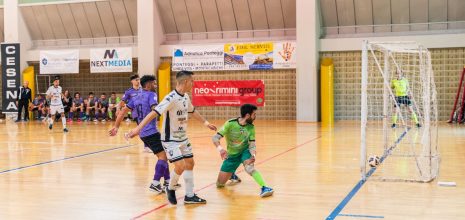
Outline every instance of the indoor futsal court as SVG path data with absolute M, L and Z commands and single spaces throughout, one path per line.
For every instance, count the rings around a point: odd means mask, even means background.
M 268 220 L 301 219 L 465 219 L 465 164 L 465 1 L 457 0 L 6 0 L 0 1 L 1 82 L 0 135 L 0 219 L 245 219 Z

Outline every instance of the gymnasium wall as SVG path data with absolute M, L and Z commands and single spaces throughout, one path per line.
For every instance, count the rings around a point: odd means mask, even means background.
M 274 120 L 296 120 L 296 69 L 288 69 L 286 70 L 265 70 L 243 71 L 221 71 L 195 72 L 195 80 L 264 80 L 265 84 L 265 106 L 258 109 L 257 118 L 259 119 Z M 216 119 L 221 120 L 237 117 L 240 115 L 239 107 L 196 107 L 207 119 L 212 120 Z M 171 72 L 172 86 L 171 84 L 173 90 L 175 87 L 175 72 Z M 162 58 L 162 62 L 171 62 L 171 58 Z
M 259 108 L 258 119 L 279 120 L 295 120 L 296 116 L 296 93 L 295 69 L 288 70 L 268 70 L 246 71 L 225 71 L 203 72 L 195 72 L 195 80 L 265 80 L 265 106 Z M 130 87 L 129 76 L 133 73 L 117 73 L 91 74 L 89 68 L 89 61 L 80 61 L 80 74 L 66 74 L 60 75 L 61 79 L 60 84 L 64 89 L 68 89 L 71 93 L 78 91 L 86 97 L 89 91 L 93 91 L 97 96 L 104 92 L 109 94 L 113 91 L 121 95 L 126 89 Z M 239 116 L 239 107 L 196 107 L 207 119 L 212 120 L 216 119 L 223 120 Z M 49 85 L 47 78 L 43 77 L 39 77 L 39 92 L 45 92 Z M 33 65 L 36 73 L 40 71 L 38 62 L 31 62 L 30 65 Z M 175 89 L 175 72 L 172 72 L 172 89 Z M 133 60 L 134 72 L 137 72 L 137 58 Z M 161 58 L 165 62 L 171 62 L 171 58 Z
M 360 118 L 361 59 L 361 51 L 354 51 L 352 52 L 320 52 L 321 57 L 329 57 L 333 58 L 335 71 L 334 76 L 334 108 L 335 120 L 352 120 Z M 448 48 L 446 49 L 430 49 L 432 57 L 433 68 L 438 95 L 438 112 L 439 120 L 444 121 L 448 119 L 454 102 L 459 80 L 465 64 L 465 48 Z
M 109 96 L 113 91 L 119 94 L 123 94 L 125 90 L 131 86 L 129 79 L 130 75 L 137 73 L 137 59 L 133 59 L 133 72 L 129 73 L 90 73 L 89 60 L 81 60 L 79 66 L 79 74 L 61 74 L 60 86 L 65 90 L 69 90 L 73 94 L 76 92 L 80 92 L 82 97 L 87 97 L 89 92 L 94 92 L 99 97 L 101 93 L 105 92 Z M 44 94 L 51 84 L 49 83 L 48 78 L 43 75 L 39 75 L 38 79 L 39 91 Z M 33 65 L 34 67 L 35 74 L 39 74 L 40 69 L 38 62 L 29 62 L 29 65 Z M 51 75 L 53 82 L 53 75 Z

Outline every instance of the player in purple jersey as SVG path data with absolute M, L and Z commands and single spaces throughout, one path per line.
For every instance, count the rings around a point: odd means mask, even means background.
M 169 166 L 167 162 L 167 158 L 161 142 L 161 136 L 157 128 L 157 120 L 155 119 L 147 123 L 142 129 L 139 136 L 146 146 L 148 146 L 158 158 L 155 168 L 155 172 L 153 180 L 149 188 L 153 191 L 161 193 L 163 192 L 163 188 L 160 183 L 161 176 L 165 178 L 165 185 L 169 182 L 170 175 L 169 172 Z M 140 80 L 143 90 L 138 94 L 136 98 L 131 99 L 121 111 L 116 120 L 114 127 L 109 132 L 111 137 L 117 134 L 120 124 L 123 119 L 125 114 L 130 111 L 137 112 L 137 121 L 142 121 L 146 115 L 147 115 L 158 105 L 157 98 L 155 91 L 155 77 L 147 75 L 141 78 Z
M 128 104 L 130 100 L 137 96 L 142 90 L 142 88 L 140 86 L 140 80 L 138 75 L 132 75 L 130 78 L 132 86 L 132 87 L 125 91 L 125 92 L 119 105 L 121 108 L 126 104 Z M 137 115 L 137 111 L 133 111 L 135 110 L 131 111 L 131 117 L 134 119 L 136 119 L 136 122 L 139 123 L 139 121 L 137 121 L 138 116 Z M 145 152 L 149 153 L 151 152 L 150 148 L 146 145 L 144 145 L 144 150 Z M 126 121 L 130 121 L 130 117 L 128 115 L 128 120 Z M 118 116 L 118 111 L 117 114 Z M 127 115 L 126 113 L 125 116 Z
M 132 87 L 125 91 L 125 92 L 120 103 L 120 106 L 122 109 L 123 105 L 124 104 L 128 104 L 131 99 L 139 94 L 142 90 L 142 89 L 140 86 L 140 80 L 138 75 L 132 75 L 130 78 L 132 86 Z M 131 115 L 133 119 L 136 119 L 137 117 L 137 112 L 133 111 L 131 111 Z

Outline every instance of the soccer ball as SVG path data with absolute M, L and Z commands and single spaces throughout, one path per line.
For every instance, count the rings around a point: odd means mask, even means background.
M 374 155 L 372 156 L 370 156 L 368 160 L 368 163 L 370 167 L 377 167 L 380 163 L 380 158 L 378 156 Z

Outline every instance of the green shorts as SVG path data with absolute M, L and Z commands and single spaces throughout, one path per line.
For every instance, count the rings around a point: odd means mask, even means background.
M 228 158 L 227 159 L 223 161 L 223 163 L 221 167 L 221 171 L 224 172 L 232 173 L 236 171 L 236 170 L 240 165 L 240 164 L 249 159 L 252 157 L 249 150 L 247 149 L 240 154 L 232 156 L 228 156 Z

